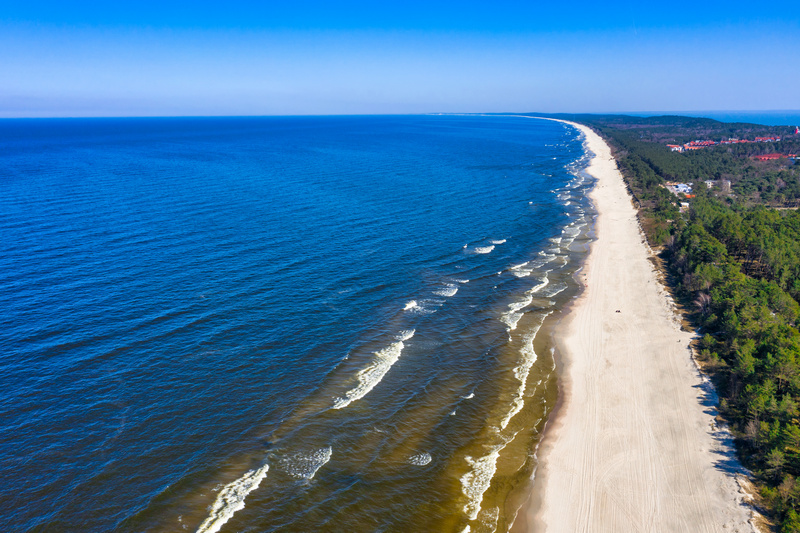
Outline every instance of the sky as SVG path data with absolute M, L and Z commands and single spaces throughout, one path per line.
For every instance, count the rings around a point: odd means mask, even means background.
M 209 2 L 205 1 L 69 2 L 0 0 L 0 117 L 370 114 L 450 112 L 611 112 L 711 110 L 800 110 L 800 13 L 794 1 L 755 2 L 709 0 L 701 3 L 550 1 L 444 2 L 409 0 L 403 2 L 355 1 Z

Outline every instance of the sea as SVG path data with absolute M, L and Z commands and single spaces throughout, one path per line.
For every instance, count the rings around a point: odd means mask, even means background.
M 589 157 L 579 130 L 563 123 L 526 117 L 424 115 L 301 117 L 63 119 L 0 120 L 0 456 L 3 532 L 409 532 L 424 531 L 483 532 L 507 531 L 535 485 L 537 446 L 558 396 L 558 359 L 552 329 L 581 288 L 575 279 L 592 238 L 591 178 L 584 172 Z

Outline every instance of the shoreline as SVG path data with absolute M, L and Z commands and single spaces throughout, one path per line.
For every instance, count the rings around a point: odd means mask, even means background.
M 729 432 L 715 425 L 716 408 L 713 394 L 690 355 L 693 333 L 682 332 L 669 296 L 659 282 L 629 194 L 607 144 L 587 126 L 561 120 L 584 133 L 586 150 L 595 154 L 585 171 L 597 180 L 589 196 L 597 212 L 594 227 L 595 239 L 576 278 L 584 287 L 551 331 L 559 376 L 559 395 L 537 450 L 538 465 L 529 499 L 520 509 L 511 532 L 544 531 L 754 531 L 735 476 L 745 472 L 736 458 Z

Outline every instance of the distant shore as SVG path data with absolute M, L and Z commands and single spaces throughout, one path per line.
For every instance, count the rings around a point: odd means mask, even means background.
M 689 344 L 693 334 L 682 331 L 670 298 L 660 285 L 625 185 L 607 144 L 588 127 L 571 123 L 585 134 L 588 148 L 595 156 L 586 171 L 599 181 L 590 195 L 598 214 L 595 224 L 596 239 L 578 278 L 586 287 L 553 334 L 561 361 L 560 399 L 538 452 L 539 460 L 531 501 L 520 512 L 512 532 L 642 531 L 751 532 L 749 507 L 743 503 L 736 477 L 742 470 L 735 457 L 729 432 L 715 426 L 716 397 L 692 361 Z

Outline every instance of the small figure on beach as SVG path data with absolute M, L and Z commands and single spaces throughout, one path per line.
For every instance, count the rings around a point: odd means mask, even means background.
M 616 313 L 620 313 L 622 311 L 620 310 L 616 310 Z

